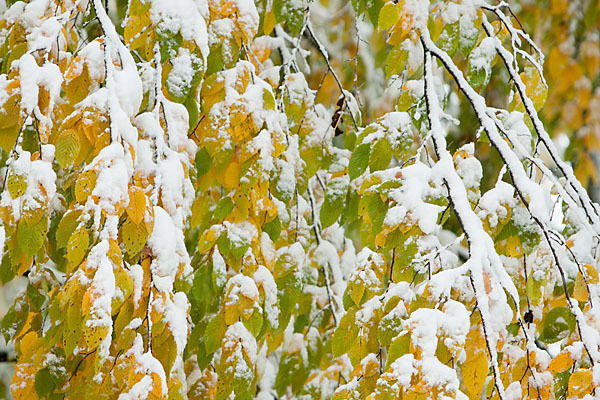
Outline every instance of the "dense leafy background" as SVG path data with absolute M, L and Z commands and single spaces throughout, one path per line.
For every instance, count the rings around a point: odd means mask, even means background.
M 589 197 L 595 198 L 600 128 L 600 10 L 595 0 L 514 1 L 509 5 L 467 1 L 385 0 L 321 1 L 180 0 L 80 1 L 35 0 L 27 2 L 8 1 L 0 23 L 0 163 L 3 178 L 0 202 L 0 282 L 7 297 L 23 286 L 2 319 L 1 332 L 11 347 L 10 382 L 0 388 L 17 399 L 108 398 L 274 399 L 595 398 L 600 381 L 599 208 Z

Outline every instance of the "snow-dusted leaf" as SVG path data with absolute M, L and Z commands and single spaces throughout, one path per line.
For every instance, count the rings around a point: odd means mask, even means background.
M 80 143 L 78 133 L 74 130 L 68 130 L 61 133 L 56 143 L 55 157 L 57 161 L 61 167 L 65 168 L 74 162 L 80 150 Z
M 363 173 L 366 169 L 369 163 L 369 157 L 371 150 L 371 146 L 365 143 L 358 146 L 353 153 L 349 163 L 348 170 L 349 176 L 351 180 L 355 179 Z

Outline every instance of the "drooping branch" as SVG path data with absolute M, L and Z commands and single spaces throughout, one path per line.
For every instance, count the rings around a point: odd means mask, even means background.
M 483 228 L 481 221 L 471 208 L 463 182 L 454 169 L 452 157 L 447 148 L 446 140 L 442 134 L 443 130 L 440 120 L 438 99 L 434 91 L 431 53 L 425 46 L 425 40 L 422 36 L 421 40 L 425 49 L 424 72 L 425 98 L 427 109 L 427 116 L 435 152 L 438 159 L 437 166 L 442 173 L 444 182 L 454 209 L 464 231 L 469 245 L 469 256 L 472 285 L 477 299 L 477 306 L 481 315 L 486 343 L 491 359 L 495 385 L 498 394 L 501 399 L 505 399 L 504 388 L 499 371 L 496 345 L 491 343 L 486 327 L 489 314 L 486 296 L 478 289 L 483 287 L 483 271 L 492 264 L 498 266 L 502 264 L 494 248 L 493 241 Z M 512 290 L 517 291 L 513 284 Z
M 503 61 L 523 103 L 527 114 L 531 119 L 535 131 L 540 141 L 544 144 L 554 163 L 559 170 L 576 193 L 574 200 L 579 201 L 585 212 L 597 236 L 600 236 L 600 220 L 598 212 L 592 203 L 588 194 L 574 175 L 572 167 L 562 160 L 554 143 L 545 129 L 539 117 L 532 101 L 526 94 L 526 88 L 518 72 L 515 67 L 511 62 L 514 58 L 502 45 L 498 38 L 493 35 L 493 29 L 491 25 L 487 20 L 485 15 L 482 15 L 482 21 L 483 27 L 486 32 L 493 40 L 496 51 Z M 494 12 L 501 18 L 505 18 L 499 9 Z M 511 36 L 515 34 L 511 31 Z M 540 70 L 540 76 L 543 76 Z
M 570 310 L 576 317 L 578 331 L 592 362 L 596 362 L 600 357 L 592 355 L 591 351 L 587 346 L 583 326 L 587 326 L 585 320 L 578 317 L 568 296 L 568 292 L 565 272 L 561 265 L 558 254 L 549 236 L 550 227 L 549 215 L 545 215 L 538 205 L 543 204 L 543 196 L 538 184 L 534 182 L 527 176 L 517 155 L 509 146 L 500 133 L 493 118 L 489 114 L 485 99 L 474 90 L 467 82 L 462 72 L 454 63 L 450 56 L 437 47 L 431 40 L 426 32 L 422 37 L 422 42 L 425 50 L 439 59 L 472 106 L 481 124 L 488 135 L 490 142 L 498 152 L 508 170 L 518 196 L 528 210 L 531 217 L 541 229 L 550 248 L 561 277 Z M 594 349 L 593 354 L 597 355 L 598 351 Z M 516 300 L 519 296 L 511 294 Z

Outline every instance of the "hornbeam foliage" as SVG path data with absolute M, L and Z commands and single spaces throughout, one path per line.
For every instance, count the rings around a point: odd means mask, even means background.
M 599 62 L 597 29 L 600 15 L 593 0 L 582 11 L 583 28 L 564 29 L 581 43 L 581 51 L 567 61 L 565 45 L 550 51 L 548 60 L 505 1 L 493 5 L 482 0 L 328 0 L 116 0 L 35 0 L 10 2 L 0 21 L 0 163 L 2 175 L 0 206 L 0 280 L 3 284 L 24 275 L 28 284 L 1 321 L 2 335 L 14 344 L 17 359 L 9 390 L 15 399 L 410 399 L 598 399 L 600 382 L 600 210 L 575 176 L 594 179 L 589 155 L 577 175 L 552 139 L 558 129 L 596 126 Z M 564 1 L 553 1 L 549 11 L 523 0 L 525 20 L 573 9 Z M 570 143 L 591 154 L 596 133 L 586 131 Z M 561 108 L 561 96 L 584 77 L 569 109 Z M 552 27 L 529 21 L 536 31 Z M 573 118 L 556 123 L 557 114 Z

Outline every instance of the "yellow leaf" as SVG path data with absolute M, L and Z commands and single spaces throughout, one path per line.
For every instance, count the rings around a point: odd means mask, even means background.
M 11 169 L 8 174 L 6 185 L 8 190 L 10 194 L 13 199 L 17 198 L 24 194 L 27 188 L 27 181 L 26 176 L 15 173 L 15 171 Z
M 393 2 L 389 2 L 384 4 L 380 11 L 378 21 L 378 30 L 385 30 L 391 28 L 398 20 L 400 16 L 400 9 L 397 4 Z
M 351 281 L 350 283 L 349 281 L 348 293 L 351 298 L 355 304 L 359 305 L 362 298 L 364 294 L 364 292 L 366 288 L 364 283 L 362 282 L 358 282 L 358 284 L 353 281 Z
M 92 351 L 105 339 L 109 332 L 109 326 L 93 326 L 92 320 L 88 320 L 84 323 L 83 330 L 83 334 L 84 342 L 88 351 Z
M 579 398 L 583 397 L 585 394 L 590 393 L 593 388 L 592 383 L 592 369 L 581 369 L 574 372 L 569 379 L 568 386 L 568 391 L 569 397 L 575 396 Z
M 122 268 L 116 268 L 114 272 L 115 280 L 116 287 L 122 291 L 120 295 L 113 296 L 111 305 L 112 309 L 112 314 L 113 316 L 118 312 L 120 307 L 129 297 L 133 291 L 134 283 L 132 277 Z
M 263 28 L 264 34 L 268 36 L 272 32 L 277 21 L 276 20 L 273 10 L 268 10 L 265 14 L 263 22 Z
M 521 243 L 520 239 L 517 234 L 509 237 L 506 240 L 506 251 L 507 255 L 511 257 L 516 258 L 522 257 L 523 252 L 522 251 Z
M 595 284 L 599 282 L 599 277 L 598 272 L 592 265 L 588 264 L 584 264 L 584 269 L 587 275 L 587 280 L 589 284 Z
M 125 247 L 125 251 L 131 256 L 135 256 L 142 250 L 148 238 L 148 232 L 146 228 L 145 224 L 135 224 L 131 219 L 127 219 L 123 224 L 120 231 L 120 238 Z
M 31 202 L 26 202 L 23 206 L 21 217 L 21 220 L 25 222 L 29 227 L 32 227 L 38 223 L 43 217 L 46 210 L 44 204 L 40 204 L 39 202 L 35 201 L 29 201 Z
M 377 235 L 375 238 L 375 244 L 380 247 L 381 247 L 385 246 L 387 235 L 388 237 L 389 232 L 388 230 L 384 228 L 384 230 L 378 234 Z
M 56 160 L 61 167 L 64 168 L 70 165 L 76 158 L 79 153 L 80 147 L 80 143 L 79 136 L 76 130 L 70 129 L 61 133 L 61 134 L 57 140 L 55 150 L 55 156 Z
M 77 265 L 82 261 L 88 248 L 89 244 L 89 235 L 86 229 L 82 227 L 80 227 L 72 234 L 68 241 L 67 248 L 67 253 L 66 257 L 72 264 Z
M 395 46 L 400 45 L 410 35 L 414 25 L 413 15 L 409 8 L 402 7 L 401 2 L 397 5 L 400 9 L 400 15 L 397 21 L 391 29 L 391 33 L 387 41 L 389 45 Z
M 219 179 L 223 185 L 228 189 L 232 189 L 236 187 L 239 181 L 240 165 L 235 158 L 232 158 L 230 162 L 224 170 Z
M 5 128 L 0 128 L 0 147 L 6 151 L 6 152 L 10 152 L 15 144 L 20 132 L 20 125 L 15 125 Z
M 20 343 L 20 352 L 22 357 L 27 358 L 31 357 L 36 351 L 39 346 L 40 346 L 41 342 L 36 332 L 30 331 L 21 338 Z
M 30 400 L 38 398 L 35 388 L 35 382 L 36 366 L 30 363 L 18 363 L 12 377 L 10 386 L 12 395 L 15 400 Z
M 521 77 L 526 87 L 526 94 L 533 102 L 535 109 L 539 111 L 542 107 L 547 99 L 548 93 L 548 89 L 546 85 L 542 82 L 541 76 L 538 70 L 534 67 L 526 68 L 525 72 L 521 73 Z
M 6 152 L 10 152 L 16 142 L 21 127 L 20 108 L 21 97 L 20 94 L 12 94 L 0 107 L 0 145 Z
M 155 395 L 158 398 L 163 398 L 163 392 L 162 385 L 160 377 L 156 372 L 152 372 L 151 374 L 152 380 L 152 389 L 151 394 Z
M 554 15 L 565 14 L 569 5 L 569 1 L 567 0 L 551 0 L 550 5 L 549 12 Z
M 87 199 L 92 192 L 95 187 L 97 178 L 97 174 L 91 170 L 89 170 L 82 173 L 78 178 L 75 184 L 75 192 L 76 200 L 80 203 L 85 203 Z
M 581 302 L 584 302 L 588 300 L 588 290 L 584 279 L 581 273 L 582 272 L 578 272 L 575 281 L 573 291 L 573 295 L 572 297 Z
M 68 302 L 66 325 L 63 329 L 63 345 L 68 355 L 72 354 L 79 341 L 81 333 L 83 316 L 81 311 L 81 298 L 77 297 Z
M 128 18 L 127 23 L 124 29 L 124 37 L 126 45 L 131 49 L 135 50 L 141 47 L 145 44 L 148 27 L 151 26 L 151 21 L 149 17 L 147 12 L 140 15 L 132 15 Z
M 115 266 L 120 267 L 122 266 L 122 261 L 123 255 L 117 241 L 113 239 L 109 239 L 109 245 L 108 256 Z
M 24 274 L 28 271 L 32 263 L 33 259 L 31 256 L 29 257 L 24 254 L 21 254 L 21 256 L 18 261 L 17 275 L 20 276 Z
M 563 372 L 567 369 L 572 365 L 574 361 L 569 351 L 563 351 L 552 360 L 548 368 L 551 372 L 555 373 L 559 373 Z
M 146 60 L 152 60 L 154 56 L 154 47 L 156 40 L 156 35 L 154 31 L 155 30 L 149 30 L 149 31 L 148 35 L 145 35 L 144 56 L 145 54 Z
M 428 393 L 424 393 L 416 391 L 415 389 L 411 388 L 406 393 L 402 398 L 406 400 L 425 400 L 429 399 Z
M 87 64 L 84 64 L 81 73 L 70 80 L 66 83 L 65 88 L 65 93 L 68 101 L 73 105 L 77 104 L 81 101 L 88 95 L 90 86 L 92 81 L 89 75 Z
M 146 196 L 143 190 L 139 187 L 131 186 L 129 189 L 129 203 L 126 209 L 128 215 L 131 220 L 137 225 L 141 223 L 146 213 L 146 209 L 147 201 Z
M 465 345 L 466 355 L 466 360 L 461 367 L 462 375 L 466 390 L 467 396 L 471 399 L 480 399 L 488 373 L 489 366 L 488 359 L 485 352 L 485 340 L 480 331 L 479 326 L 469 332 Z
M 238 321 L 240 315 L 238 309 L 234 303 L 226 303 L 224 307 L 224 313 L 225 323 L 228 325 L 232 325 L 236 322 Z
M 217 230 L 214 228 L 210 228 L 202 234 L 199 240 L 198 245 L 198 253 L 204 253 L 211 249 L 216 241 L 218 237 Z
M 230 133 L 233 139 L 237 142 L 242 142 L 250 136 L 252 132 L 252 126 L 250 117 L 247 112 L 247 111 L 242 108 L 242 110 L 231 110 L 230 114 L 231 122 Z
M 21 97 L 18 93 L 14 93 L 1 105 L 0 112 L 0 128 L 6 128 L 18 125 L 20 110 L 20 105 Z

